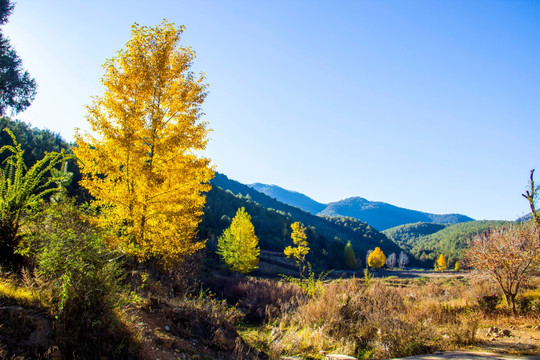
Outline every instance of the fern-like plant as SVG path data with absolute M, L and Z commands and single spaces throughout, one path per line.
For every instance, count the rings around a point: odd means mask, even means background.
M 63 151 L 46 153 L 44 157 L 29 168 L 24 162 L 23 157 L 24 152 L 11 131 L 5 127 L 4 131 L 9 134 L 13 141 L 13 145 L 5 145 L 0 148 L 0 155 L 7 153 L 7 158 L 3 161 L 0 171 L 0 260 L 14 266 L 20 260 L 15 253 L 18 242 L 18 233 L 22 214 L 38 205 L 47 195 L 51 195 L 63 189 L 66 184 L 71 180 L 72 174 L 67 171 L 67 160 L 73 157 Z M 59 170 L 56 168 L 59 164 L 63 164 Z

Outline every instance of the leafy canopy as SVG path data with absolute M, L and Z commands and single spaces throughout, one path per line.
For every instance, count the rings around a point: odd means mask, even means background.
M 166 265 L 171 265 L 203 247 L 203 243 L 194 241 L 205 201 L 204 192 L 211 190 L 208 182 L 214 175 L 208 159 L 197 155 L 206 147 L 207 123 L 199 121 L 202 114 L 201 106 L 206 96 L 206 87 L 204 75 L 195 76 L 190 68 L 195 55 L 191 48 L 178 45 L 184 28 L 165 21 L 154 27 L 133 25 L 131 38 L 124 49 L 104 63 L 105 74 L 102 80 L 106 92 L 101 96 L 94 97 L 86 117 L 93 130 L 93 135 L 77 133 L 75 152 L 83 172 L 83 179 L 80 183 L 96 200 L 92 203 L 101 210 L 98 223 L 103 229 L 110 229 L 107 240 L 108 244 L 141 260 L 156 257 Z
M 22 61 L 12 47 L 8 40 L 2 32 L 0 32 L 0 115 L 5 115 L 8 109 L 11 109 L 13 113 L 18 113 L 26 109 L 33 100 L 36 94 L 36 83 L 34 79 L 30 77 L 29 73 L 22 68 Z M 4 25 L 13 9 L 13 3 L 9 0 L 0 0 L 0 25 Z
M 355 269 L 357 266 L 357 260 L 355 255 L 354 250 L 350 241 L 348 241 L 344 249 L 344 255 L 347 267 L 350 269 Z
M 447 263 L 446 259 L 443 254 L 440 254 L 439 258 L 438 258 L 436 263 L 435 268 L 437 271 L 445 271 L 447 268 Z
M 376 247 L 374 251 L 369 254 L 368 259 L 368 266 L 376 268 L 380 268 L 385 265 L 386 261 L 386 257 L 383 252 L 379 247 Z
M 258 246 L 258 239 L 256 235 L 252 224 L 250 215 L 246 212 L 243 206 L 237 212 L 230 225 L 218 239 L 218 253 L 231 270 L 242 273 L 248 273 L 256 269 L 258 265 L 260 250 Z

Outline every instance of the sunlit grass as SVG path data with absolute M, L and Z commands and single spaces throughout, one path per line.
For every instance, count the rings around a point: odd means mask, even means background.
M 12 280 L 8 278 L 4 277 L 0 277 L 0 299 L 10 300 L 21 306 L 26 306 L 45 307 L 48 305 L 41 293 L 37 291 L 18 284 Z

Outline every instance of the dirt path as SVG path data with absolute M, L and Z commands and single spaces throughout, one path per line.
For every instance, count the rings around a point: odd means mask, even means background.
M 540 356 L 523 356 L 500 354 L 491 352 L 463 351 L 450 351 L 446 352 L 438 352 L 434 354 L 427 355 L 423 355 L 400 358 L 398 359 L 417 360 L 435 360 L 442 359 L 465 360 L 510 360 L 540 360 Z

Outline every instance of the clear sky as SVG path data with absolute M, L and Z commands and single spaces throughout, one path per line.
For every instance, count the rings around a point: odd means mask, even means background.
M 477 219 L 514 219 L 529 211 L 522 194 L 526 189 L 530 169 L 537 168 L 540 183 L 540 1 L 367 1 L 265 0 L 255 1 L 19 0 L 5 30 L 39 87 L 35 102 L 17 118 L 60 133 L 71 142 L 75 127 L 87 128 L 84 115 L 91 96 L 103 94 L 99 80 L 103 74 L 101 64 L 126 45 L 133 22 L 152 26 L 165 19 L 186 26 L 183 41 L 197 52 L 194 71 L 205 71 L 211 90 L 203 107 L 213 132 L 206 153 L 219 171 L 243 183 L 263 182 L 298 191 L 324 203 L 355 196 L 434 213 L 460 212 Z

